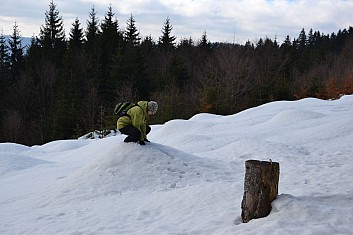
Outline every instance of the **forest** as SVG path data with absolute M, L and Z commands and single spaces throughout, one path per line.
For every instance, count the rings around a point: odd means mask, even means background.
M 56 4 L 52 0 L 45 14 L 45 23 L 41 26 L 39 36 L 33 36 L 29 47 L 23 47 L 19 26 L 15 23 L 8 41 L 2 33 L 0 37 L 0 142 L 13 142 L 29 145 L 42 144 L 53 140 L 75 138 L 95 130 L 103 131 L 116 129 L 116 118 L 112 112 L 116 103 L 123 101 L 156 100 L 160 106 L 159 111 L 150 120 L 150 124 L 161 124 L 173 119 L 187 119 L 198 113 L 204 112 L 222 115 L 228 115 L 272 101 L 301 99 L 307 97 L 314 97 L 322 99 L 338 99 L 342 94 L 353 94 L 353 28 L 341 29 L 328 35 L 310 29 L 307 33 L 304 27 L 297 37 L 293 39 L 288 35 L 282 43 L 278 43 L 277 39 L 261 38 L 255 43 L 249 41 L 243 45 L 232 43 L 210 42 L 205 31 L 199 39 L 186 38 L 178 39 L 173 35 L 171 19 L 167 18 L 161 28 L 161 34 L 158 40 L 153 40 L 152 35 L 141 38 L 132 13 L 125 25 L 121 25 L 115 16 L 112 6 L 108 7 L 103 19 L 99 20 L 94 7 L 90 10 L 85 29 L 78 18 L 73 22 L 69 35 L 65 35 L 62 18 Z

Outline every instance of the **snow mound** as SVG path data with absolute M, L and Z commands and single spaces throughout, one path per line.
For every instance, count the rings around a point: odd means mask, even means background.
M 189 121 L 205 122 L 206 120 L 206 122 L 211 120 L 212 121 L 217 121 L 221 118 L 225 116 L 213 114 L 207 113 L 198 113 L 200 114 L 195 114 L 194 116 L 189 119 Z
M 30 149 L 30 147 L 24 145 L 13 143 L 0 143 L 0 154 L 1 152 L 8 153 L 15 153 L 29 151 Z
M 342 115 L 341 117 L 337 117 L 336 119 L 326 122 L 321 125 L 317 127 L 312 127 L 311 129 L 312 133 L 311 137 L 322 139 L 334 139 L 341 138 L 353 135 L 353 125 L 352 116 L 344 116 Z
M 189 134 L 187 133 L 193 134 L 197 133 L 198 134 L 202 134 L 211 132 L 211 130 L 209 130 L 210 126 L 208 123 L 199 122 L 183 120 L 172 120 L 162 125 L 164 126 L 159 129 L 159 135 L 162 136 L 170 136 L 176 133 Z
M 157 130 L 153 131 L 149 136 L 153 139 L 157 140 L 165 145 L 172 146 L 183 146 L 184 150 L 188 146 L 192 145 L 193 146 L 206 146 L 206 142 L 211 140 L 214 135 L 211 126 L 208 122 L 199 122 L 183 120 L 173 120 L 166 123 L 161 127 Z M 178 135 L 174 134 L 178 132 Z
M 50 163 L 50 162 L 42 160 L 37 159 L 19 154 L 10 153 L 6 153 L 0 152 L 0 176 L 6 174 L 22 170 L 33 167 L 40 164 Z
M 317 112 L 302 110 L 286 110 L 277 114 L 272 118 L 268 121 L 268 123 L 275 124 L 279 124 L 283 125 L 288 124 L 297 124 L 298 122 L 321 118 L 325 117 L 325 115 Z
M 67 178 L 63 186 L 63 193 L 69 193 L 78 190 L 91 191 L 91 195 L 98 194 L 118 194 L 128 190 L 134 190 L 143 189 L 155 191 L 173 189 L 193 185 L 202 181 L 208 181 L 217 180 L 217 177 L 224 175 L 224 169 L 218 168 L 216 161 L 209 160 L 190 155 L 175 149 L 154 143 L 149 143 L 144 146 L 132 143 L 118 143 L 109 150 Z
M 89 144 L 89 141 L 85 140 L 81 140 L 74 139 L 70 140 L 65 140 L 53 141 L 43 145 L 34 147 L 32 148 L 36 148 L 39 150 L 47 152 L 62 152 L 79 148 L 88 144 Z

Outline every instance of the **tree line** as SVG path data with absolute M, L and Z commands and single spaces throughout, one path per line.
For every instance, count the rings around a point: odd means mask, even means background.
M 85 30 L 78 19 L 73 22 L 68 37 L 65 33 L 62 18 L 53 0 L 45 14 L 45 23 L 40 28 L 39 36 L 33 36 L 30 45 L 26 48 L 22 46 L 19 26 L 15 23 L 13 27 L 13 33 L 7 41 L 4 35 L 0 34 L 0 142 L 8 141 L 29 145 L 40 144 L 57 139 L 75 138 L 94 130 L 114 129 L 116 120 L 112 111 L 116 103 L 123 101 L 157 100 L 161 109 L 151 120 L 152 124 L 161 123 L 178 118 L 189 118 L 197 113 L 204 112 L 226 115 L 231 114 L 272 101 L 281 100 L 293 100 L 308 97 L 315 97 L 325 99 L 334 99 L 343 94 L 353 94 L 353 27 L 327 35 L 311 29 L 308 33 L 303 29 L 297 38 L 291 39 L 289 34 L 283 43 L 279 44 L 276 39 L 261 38 L 255 43 L 248 41 L 243 45 L 231 43 L 209 42 L 206 32 L 196 42 L 190 37 L 177 40 L 172 32 L 173 28 L 170 19 L 166 19 L 161 29 L 161 35 L 156 41 L 151 36 L 141 37 L 132 14 L 127 21 L 125 28 L 121 26 L 115 16 L 112 6 L 109 6 L 103 20 L 99 21 L 94 6 L 89 13 Z

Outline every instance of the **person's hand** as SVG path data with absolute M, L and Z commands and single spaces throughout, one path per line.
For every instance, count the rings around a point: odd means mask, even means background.
M 140 146 L 141 145 L 145 145 L 146 144 L 145 141 L 139 141 Z

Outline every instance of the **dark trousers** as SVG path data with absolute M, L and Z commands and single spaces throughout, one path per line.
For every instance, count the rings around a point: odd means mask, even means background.
M 123 134 L 127 136 L 124 141 L 125 142 L 137 142 L 139 141 L 141 136 L 141 132 L 135 127 L 131 125 L 124 127 L 118 130 Z M 148 134 L 151 130 L 151 128 L 148 124 L 146 127 L 146 134 Z

